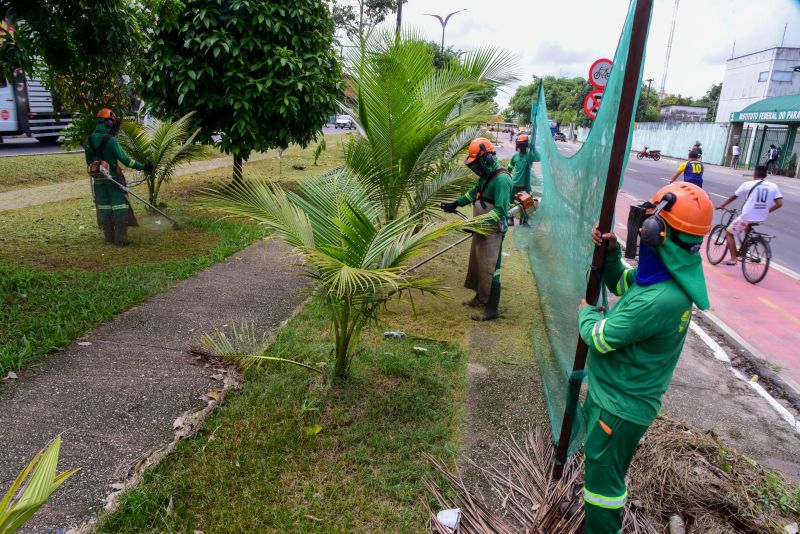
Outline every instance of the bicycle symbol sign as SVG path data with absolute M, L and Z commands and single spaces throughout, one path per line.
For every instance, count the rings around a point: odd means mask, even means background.
M 595 61 L 591 66 L 589 70 L 589 82 L 597 89 L 603 90 L 607 84 L 611 73 L 612 61 L 606 58 L 602 58 Z

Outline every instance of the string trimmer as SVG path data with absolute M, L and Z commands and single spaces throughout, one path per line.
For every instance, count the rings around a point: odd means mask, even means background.
M 118 182 L 109 176 L 107 179 L 116 185 L 124 192 L 129 194 L 133 196 L 146 205 L 173 223 L 172 228 L 175 230 L 180 229 L 180 224 L 176 221 L 132 191 L 131 188 Z
M 536 209 L 538 202 L 528 193 L 523 191 L 516 194 L 514 197 L 515 202 L 513 207 L 509 211 L 509 216 L 514 217 L 518 215 L 521 211 L 530 209 L 532 206 Z M 473 234 L 471 232 L 462 238 L 430 256 L 413 266 L 405 270 L 405 272 L 412 272 L 439 256 L 445 253 L 471 238 Z M 465 220 L 469 220 L 469 217 L 460 212 L 456 211 L 455 214 Z

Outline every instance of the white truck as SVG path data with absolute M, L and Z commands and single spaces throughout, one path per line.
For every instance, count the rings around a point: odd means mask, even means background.
M 44 143 L 57 143 L 62 131 L 71 121 L 71 113 L 58 111 L 54 109 L 52 96 L 38 79 L 26 76 L 19 68 L 15 73 L 12 82 L 4 78 L 0 83 L 0 141 L 3 136 L 26 135 Z

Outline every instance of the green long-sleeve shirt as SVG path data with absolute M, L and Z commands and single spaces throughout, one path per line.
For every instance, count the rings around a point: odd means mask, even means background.
M 117 164 L 118 161 L 127 166 L 136 170 L 143 170 L 143 164 L 132 159 L 123 151 L 115 137 L 110 137 L 102 154 L 96 154 L 95 149 L 99 149 L 105 136 L 110 134 L 110 131 L 104 124 L 100 123 L 95 130 L 83 144 L 85 157 L 87 165 L 94 161 L 102 159 L 109 164 L 111 177 L 116 180 L 118 179 Z M 105 181 L 102 179 L 95 179 L 96 182 Z
M 607 254 L 604 269 L 604 280 L 607 287 L 622 298 L 604 315 L 594 306 L 586 306 L 578 312 L 580 335 L 589 347 L 587 370 L 588 374 L 589 393 L 600 406 L 618 417 L 640 425 L 650 425 L 660 410 L 662 397 L 670 383 L 686 337 L 691 316 L 691 300 L 673 279 L 642 287 L 635 283 L 635 269 L 626 268 L 622 261 L 619 247 Z
M 517 190 L 512 192 L 512 195 L 520 190 L 531 192 L 531 177 L 532 171 L 531 167 L 534 161 L 534 153 L 531 149 L 522 154 L 517 151 L 512 157 L 509 164 L 509 170 L 512 174 L 513 189 Z
M 493 179 L 485 178 L 480 178 L 475 185 L 468 192 L 457 199 L 458 206 L 465 206 L 474 202 L 478 197 L 478 192 L 482 191 L 481 195 L 485 200 L 494 204 L 493 210 L 491 211 L 492 217 L 495 221 L 499 221 L 508 217 L 508 213 L 512 188 L 512 181 L 511 177 L 505 169 L 497 168 L 492 172 L 498 173 Z

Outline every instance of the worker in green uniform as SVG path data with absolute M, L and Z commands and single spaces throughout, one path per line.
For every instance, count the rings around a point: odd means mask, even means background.
M 513 202 L 514 196 L 518 193 L 523 191 L 529 193 L 532 191 L 531 187 L 532 165 L 534 161 L 534 151 L 529 149 L 529 136 L 525 134 L 520 134 L 516 140 L 516 152 L 512 157 L 509 164 L 509 171 L 511 172 L 513 185 L 510 202 Z M 528 218 L 525 210 L 520 210 L 520 222 L 524 225 L 528 225 Z M 509 225 L 514 225 L 514 220 L 512 216 L 509 220 Z
M 115 113 L 106 107 L 96 114 L 97 123 L 94 131 L 83 144 L 87 166 L 96 161 L 105 161 L 108 165 L 109 178 L 95 176 L 92 178 L 95 201 L 106 242 L 121 246 L 128 244 L 127 237 L 129 206 L 125 193 L 113 180 L 120 184 L 121 175 L 118 162 L 136 170 L 152 171 L 152 162 L 141 163 L 132 159 L 123 151 L 115 137 L 120 125 Z
M 592 237 L 596 245 L 608 241 L 602 276 L 607 287 L 622 298 L 604 315 L 602 309 L 582 301 L 578 313 L 580 335 L 589 347 L 587 366 L 588 393 L 584 407 L 584 417 L 587 425 L 585 446 L 584 529 L 587 534 L 607 534 L 620 532 L 623 510 L 627 497 L 625 475 L 639 442 L 659 412 L 663 395 L 669 386 L 687 334 L 693 302 L 699 309 L 708 309 L 709 303 L 699 250 L 704 236 L 711 228 L 713 206 L 707 194 L 698 186 L 684 181 L 664 186 L 645 206 L 647 210 L 644 221 L 630 223 L 628 231 L 639 236 L 639 262 L 637 268 L 628 268 L 621 260 L 620 248 L 613 233 L 601 235 L 595 227 Z
M 503 239 L 507 230 L 507 220 L 512 188 L 512 181 L 509 172 L 499 164 L 493 144 L 487 138 L 477 138 L 470 143 L 465 165 L 478 176 L 477 184 L 465 194 L 454 201 L 441 204 L 441 209 L 446 212 L 453 213 L 460 207 L 472 204 L 475 218 L 487 213 L 491 227 L 489 234 L 484 235 L 474 234 L 472 239 L 468 270 L 464 286 L 477 292 L 475 297 L 465 303 L 470 306 L 475 307 L 485 306 L 484 312 L 472 315 L 472 319 L 477 321 L 492 320 L 499 317 L 500 283 L 500 275 Z

